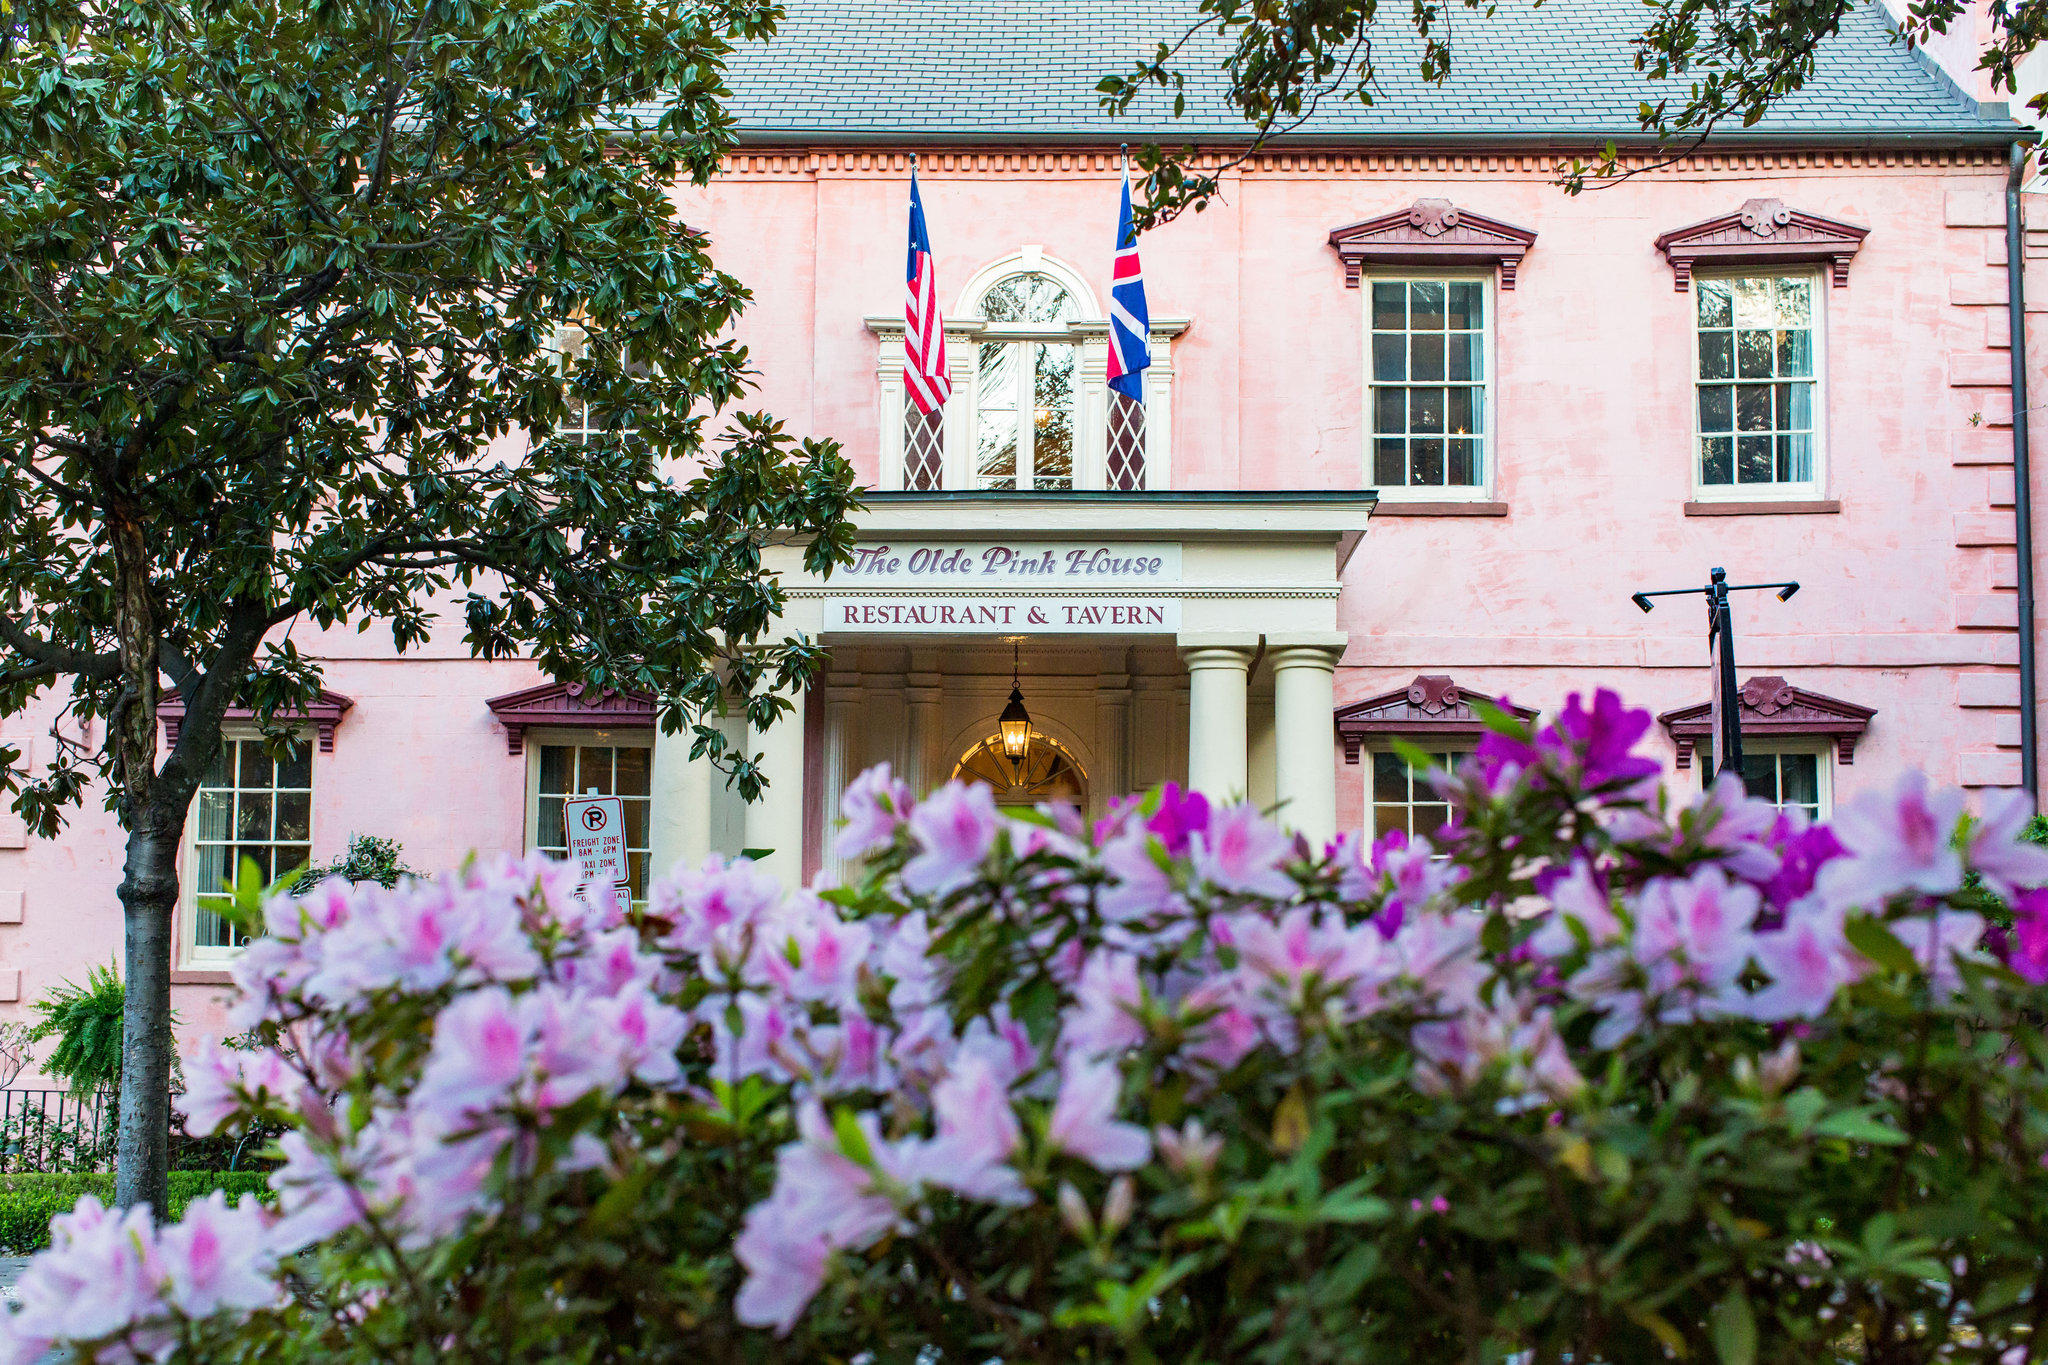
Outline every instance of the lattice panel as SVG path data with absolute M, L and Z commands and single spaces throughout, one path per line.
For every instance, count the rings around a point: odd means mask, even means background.
M 1111 491 L 1141 491 L 1145 486 L 1145 413 L 1143 404 L 1113 389 L 1110 393 L 1106 466 L 1106 484 Z
M 908 491 L 938 491 L 943 486 L 943 408 L 928 414 L 920 412 L 906 400 L 904 489 Z

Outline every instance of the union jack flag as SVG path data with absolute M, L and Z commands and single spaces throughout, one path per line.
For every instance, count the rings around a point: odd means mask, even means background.
M 928 415 L 942 407 L 950 392 L 943 323 L 937 299 L 936 273 L 914 167 L 910 192 L 904 380 L 917 411 Z
M 1110 296 L 1110 343 L 1107 362 L 1108 386 L 1138 403 L 1143 401 L 1143 371 L 1150 366 L 1149 319 L 1133 217 L 1130 181 L 1126 165 L 1123 181 L 1121 211 Z

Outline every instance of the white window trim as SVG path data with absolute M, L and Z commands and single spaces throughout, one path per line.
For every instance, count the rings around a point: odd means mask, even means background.
M 1375 842 L 1385 833 L 1377 828 L 1374 789 L 1373 755 L 1394 752 L 1393 740 L 1397 739 L 1427 752 L 1442 752 L 1450 755 L 1455 763 L 1475 752 L 1477 742 L 1461 735 L 1454 744 L 1433 740 L 1425 733 L 1419 731 L 1380 739 L 1369 738 L 1361 747 L 1361 762 L 1363 802 L 1361 830 L 1369 843 Z
M 1790 737 L 1782 739 L 1753 739 L 1745 736 L 1742 747 L 1746 756 L 1757 755 L 1805 754 L 1817 757 L 1817 787 L 1819 811 L 1816 819 L 1824 823 L 1832 818 L 1834 803 L 1834 788 L 1837 746 L 1828 738 L 1807 739 Z
M 196 789 L 193 803 L 184 825 L 179 851 L 178 965 L 183 970 L 216 970 L 233 964 L 244 951 L 243 947 L 200 947 L 196 941 L 198 907 L 196 901 L 198 799 Z M 309 825 L 309 858 L 317 864 L 321 837 L 322 802 L 319 798 L 321 755 L 315 727 L 310 724 L 292 724 L 273 727 L 273 733 L 281 729 L 307 746 L 309 757 L 308 789 L 311 793 Z M 264 729 L 250 722 L 229 721 L 221 724 L 221 741 L 264 739 Z
M 654 825 L 654 803 L 658 799 L 652 783 L 652 754 L 655 730 L 648 727 L 574 726 L 537 726 L 524 730 L 525 775 L 522 826 L 522 850 L 529 854 L 537 851 L 539 780 L 542 748 L 549 745 L 586 747 L 643 748 L 650 750 L 649 825 L 651 836 Z M 650 887 L 653 878 L 650 848 Z
M 1695 502 L 1815 501 L 1827 497 L 1829 466 L 1828 277 L 1822 267 L 1789 263 L 1781 269 L 1733 268 L 1710 270 L 1695 269 L 1687 294 L 1688 370 L 1687 400 L 1690 410 L 1689 482 Z M 1747 278 L 1804 278 L 1811 284 L 1814 315 L 1812 321 L 1814 385 L 1813 478 L 1808 482 L 1756 484 L 1704 484 L 1702 477 L 1702 433 L 1699 418 L 1699 358 L 1698 288 L 1703 281 L 1722 281 Z
M 1028 246 L 979 270 L 962 290 L 955 314 L 944 319 L 951 393 L 942 410 L 944 431 L 943 489 L 970 490 L 976 485 L 972 459 L 978 443 L 977 345 L 983 342 L 1042 340 L 1075 345 L 1079 349 L 1075 398 L 1075 490 L 1102 490 L 1107 484 L 1108 406 L 1107 367 L 1109 326 L 1082 274 L 1033 246 Z M 905 319 L 900 315 L 866 317 L 866 329 L 876 338 L 880 467 L 878 489 L 888 492 L 902 491 L 904 480 L 904 430 L 908 401 L 903 380 Z M 1171 343 L 1190 328 L 1190 319 L 1159 317 L 1151 319 L 1151 365 L 1145 372 L 1145 490 L 1171 489 L 1174 369 Z M 979 317 L 982 297 L 999 281 L 1021 273 L 1047 274 L 1067 290 L 1084 316 L 1060 325 L 992 324 Z
M 1361 417 L 1364 486 L 1377 491 L 1382 502 L 1494 501 L 1498 460 L 1496 434 L 1500 389 L 1496 349 L 1498 270 L 1493 264 L 1480 267 L 1406 268 L 1367 268 L 1361 273 L 1362 369 L 1364 402 Z M 1487 320 L 1482 332 L 1485 401 L 1480 433 L 1480 477 L 1473 485 L 1383 486 L 1373 483 L 1376 390 L 1382 385 L 1374 377 L 1372 287 L 1376 282 L 1481 281 Z M 1413 387 L 1405 382 L 1387 387 Z

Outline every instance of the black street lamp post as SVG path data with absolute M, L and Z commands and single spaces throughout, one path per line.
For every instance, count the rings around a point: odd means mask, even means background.
M 1654 609 L 1652 598 L 1700 593 L 1706 598 L 1709 648 L 1712 664 L 1711 724 L 1713 741 L 1710 754 L 1703 760 L 1703 778 L 1710 783 L 1724 768 L 1740 774 L 1743 760 L 1735 665 L 1732 608 L 1729 594 L 1735 591 L 1776 589 L 1779 601 L 1787 601 L 1800 589 L 1797 581 L 1735 585 L 1727 584 L 1724 568 L 1714 567 L 1705 587 L 1633 593 L 1632 600 L 1646 614 Z

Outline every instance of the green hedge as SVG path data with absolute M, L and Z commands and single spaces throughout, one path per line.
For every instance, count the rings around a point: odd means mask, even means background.
M 48 1223 L 54 1215 L 69 1211 L 81 1196 L 89 1192 L 110 1203 L 115 1178 L 109 1173 L 0 1175 L 0 1253 L 26 1254 L 48 1245 Z M 224 1190 L 232 1203 L 244 1193 L 254 1193 L 266 1200 L 270 1197 L 264 1172 L 173 1171 L 168 1176 L 168 1217 L 177 1218 L 192 1199 L 200 1198 L 215 1189 Z

